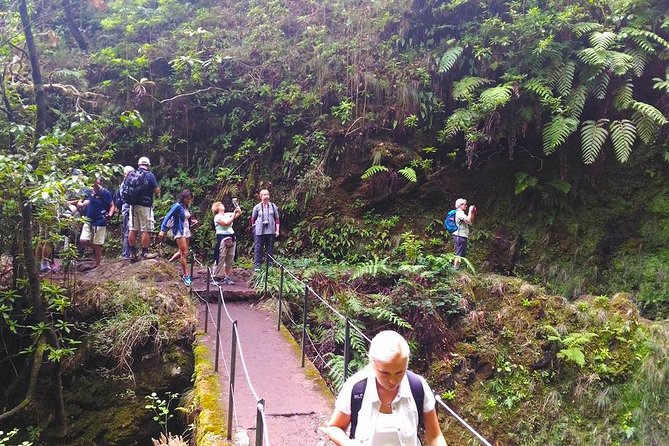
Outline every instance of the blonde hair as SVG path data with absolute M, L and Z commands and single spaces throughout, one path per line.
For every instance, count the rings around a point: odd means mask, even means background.
M 224 208 L 224 206 L 222 202 L 220 201 L 218 201 L 213 203 L 211 208 L 212 212 L 213 213 L 215 214 L 219 212 L 219 208 L 222 207 Z
M 457 208 L 461 205 L 466 203 L 467 200 L 463 198 L 458 198 L 455 203 L 455 207 Z
M 380 331 L 373 339 L 372 339 L 368 353 L 368 357 L 370 361 L 390 362 L 391 361 L 399 356 L 408 360 L 410 355 L 410 351 L 407 341 L 398 333 L 392 330 Z

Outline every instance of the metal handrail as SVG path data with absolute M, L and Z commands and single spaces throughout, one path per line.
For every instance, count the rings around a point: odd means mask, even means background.
M 371 339 L 367 336 L 347 318 L 329 304 L 305 282 L 298 278 L 280 262 L 274 257 L 268 253 L 266 258 L 281 267 L 281 273 L 278 308 L 279 312 L 278 317 L 277 330 L 280 330 L 280 326 L 282 317 L 282 306 L 284 279 L 284 275 L 286 272 L 295 280 L 304 286 L 303 316 L 302 339 L 301 345 L 302 353 L 302 367 L 305 366 L 306 323 L 307 315 L 308 296 L 311 292 L 334 313 L 345 321 L 344 369 L 344 381 L 348 377 L 350 354 L 350 328 L 353 328 L 370 343 Z M 435 394 L 435 400 L 441 405 L 467 430 L 484 446 L 491 446 L 491 444 L 451 408 L 443 402 L 442 398 L 437 394 Z M 264 284 L 264 294 L 267 295 L 268 285 L 268 267 L 266 266 L 265 271 Z M 270 262 L 266 261 L 266 265 Z

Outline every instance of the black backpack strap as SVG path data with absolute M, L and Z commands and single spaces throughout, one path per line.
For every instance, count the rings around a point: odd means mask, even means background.
M 351 395 L 351 409 L 350 432 L 349 436 L 351 439 L 355 438 L 355 433 L 357 425 L 358 419 L 358 414 L 361 408 L 362 402 L 366 388 L 367 378 L 364 378 L 353 385 Z
M 419 376 L 413 372 L 409 370 L 407 370 L 406 374 L 409 381 L 411 392 L 415 402 L 418 415 L 419 428 L 424 428 L 424 415 L 423 411 L 425 394 L 423 385 Z

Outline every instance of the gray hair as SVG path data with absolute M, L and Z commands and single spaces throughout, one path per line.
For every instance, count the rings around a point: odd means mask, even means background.
M 458 198 L 455 203 L 455 208 L 457 208 L 463 204 L 466 203 L 467 200 L 463 198 Z
M 398 356 L 409 359 L 410 351 L 407 341 L 398 333 L 390 330 L 380 332 L 372 339 L 368 353 L 368 357 L 370 361 L 390 362 Z

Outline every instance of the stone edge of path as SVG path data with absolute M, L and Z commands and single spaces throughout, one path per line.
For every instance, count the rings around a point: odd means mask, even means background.
M 196 446 L 229 446 L 233 444 L 226 441 L 227 433 L 225 422 L 227 418 L 227 413 L 225 409 L 219 376 L 213 370 L 211 349 L 201 339 L 204 333 L 198 331 L 193 347 L 194 359 L 194 397 L 198 412 L 195 422 L 196 426 L 195 430 Z

